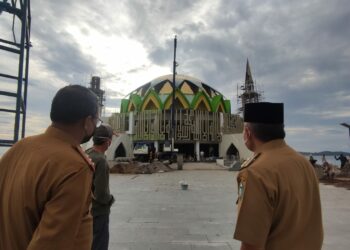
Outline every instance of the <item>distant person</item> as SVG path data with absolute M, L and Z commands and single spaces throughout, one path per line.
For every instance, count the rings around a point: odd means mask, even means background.
M 149 163 L 152 163 L 156 157 L 156 150 L 154 146 L 154 145 L 151 144 L 149 147 L 149 153 L 148 151 L 149 159 Z
M 325 177 L 328 179 L 333 180 L 335 176 L 335 171 L 334 166 L 330 164 L 327 162 L 326 162 L 323 164 Z
M 200 161 L 204 161 L 204 155 L 205 157 L 204 151 L 200 151 Z
M 340 154 L 338 158 L 335 154 L 334 158 L 337 160 L 340 160 L 341 164 L 341 168 L 340 166 L 341 170 L 345 165 L 347 162 L 347 158 L 342 154 Z
M 93 192 L 92 208 L 93 222 L 93 237 L 92 250 L 107 250 L 109 242 L 109 224 L 110 208 L 115 201 L 113 195 L 110 194 L 109 183 L 109 167 L 105 155 L 105 153 L 111 144 L 113 135 L 113 130 L 109 125 L 103 124 L 97 128 L 93 136 L 93 147 L 87 150 L 86 152 L 95 164 L 95 172 L 93 178 L 92 192 Z
M 238 213 L 234 238 L 242 242 L 241 249 L 258 250 L 258 249 L 271 250 L 320 250 L 323 242 L 323 232 L 319 184 L 313 168 L 308 160 L 287 145 L 284 140 L 285 135 L 284 126 L 283 103 L 247 103 L 244 108 L 244 124 L 243 139 L 248 149 L 254 152 L 253 156 L 242 165 L 237 177 L 238 185 Z
M 312 155 L 310 155 L 309 160 L 309 161 L 312 165 L 313 166 L 315 167 L 315 165 L 317 161 L 318 160 L 314 159 Z
M 87 142 L 93 134 L 95 129 L 99 122 L 98 101 L 96 95 L 86 88 L 78 85 L 71 85 L 60 89 L 53 98 L 50 115 L 52 123 L 43 134 L 28 137 L 18 142 L 7 151 L 0 161 L 0 249 L 6 250 L 25 249 L 45 249 L 56 250 L 91 249 L 92 235 L 92 218 L 90 214 L 91 194 L 91 188 L 94 165 L 81 148 L 80 144 Z
M 326 163 L 327 162 L 325 154 L 323 154 L 322 157 L 321 162 L 322 160 L 322 164 Z

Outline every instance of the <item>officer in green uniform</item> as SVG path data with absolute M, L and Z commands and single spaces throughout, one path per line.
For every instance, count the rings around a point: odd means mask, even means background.
M 110 209 L 115 200 L 109 189 L 109 167 L 105 155 L 105 153 L 111 144 L 113 135 L 113 130 L 108 124 L 103 124 L 97 128 L 93 136 L 93 147 L 87 150 L 86 152 L 95 164 L 95 172 L 94 172 L 92 189 L 93 197 L 92 204 L 93 226 L 93 235 L 92 250 L 107 250 L 109 243 L 109 221 Z
M 238 187 L 238 212 L 234 238 L 242 242 L 241 250 L 253 250 L 257 249 L 274 250 L 320 250 L 323 242 L 323 232 L 319 186 L 313 167 L 305 158 L 286 144 L 284 140 L 285 135 L 284 126 L 283 103 L 268 103 L 251 103 L 245 105 L 244 114 L 244 130 L 243 134 L 245 145 L 255 154 L 243 164 L 237 177 Z

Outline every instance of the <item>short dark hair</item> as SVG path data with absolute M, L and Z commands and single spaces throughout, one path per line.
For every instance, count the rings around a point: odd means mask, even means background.
M 258 139 L 263 142 L 266 142 L 277 139 L 284 139 L 285 135 L 284 124 L 275 124 L 255 123 L 247 123 L 249 128 L 255 136 Z
M 51 107 L 50 117 L 53 122 L 57 122 L 67 124 L 72 124 L 77 122 L 81 119 L 86 117 L 91 116 L 95 117 L 98 112 L 98 99 L 96 95 L 91 91 L 87 88 L 79 85 L 70 85 L 62 88 L 58 91 L 53 99 Z

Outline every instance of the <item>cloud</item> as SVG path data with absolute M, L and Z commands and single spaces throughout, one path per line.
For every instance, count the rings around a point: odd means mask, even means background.
M 337 110 L 323 110 L 317 109 L 314 107 L 310 107 L 312 108 L 306 108 L 298 111 L 298 113 L 311 116 L 318 117 L 321 119 L 330 119 L 339 118 L 348 119 L 350 116 L 350 112 L 349 108 L 345 107 L 338 107 Z
M 69 83 L 88 84 L 92 75 L 101 76 L 102 85 L 106 92 L 106 114 L 120 108 L 120 100 L 133 90 L 159 76 L 172 73 L 173 49 L 173 40 L 175 33 L 178 37 L 177 56 L 178 65 L 177 72 L 198 78 L 224 94 L 232 103 L 232 110 L 237 110 L 237 87 L 243 83 L 245 75 L 245 62 L 249 58 L 254 79 L 264 94 L 264 101 L 283 102 L 285 106 L 285 122 L 289 133 L 288 138 L 292 145 L 304 151 L 312 151 L 323 146 L 335 150 L 349 146 L 343 134 L 348 132 L 338 126 L 340 122 L 349 121 L 350 114 L 347 109 L 350 105 L 350 49 L 349 45 L 350 35 L 350 7 L 346 0 L 325 1 L 327 0 L 307 1 L 300 0 L 285 2 L 274 0 L 261 1 L 197 0 L 166 1 L 160 0 L 97 1 L 90 2 L 62 0 L 62 1 L 42 1 L 38 4 L 32 4 L 32 44 L 30 68 L 30 85 L 28 99 L 28 113 L 39 119 L 47 119 L 52 97 L 59 88 Z M 0 61 L 0 69 L 17 73 L 16 59 L 7 57 Z M 7 32 L 12 20 L 2 13 L 0 20 L 0 28 L 5 31 L 4 36 L 11 38 L 11 32 Z M 38 128 L 44 126 L 32 121 Z M 6 84 L 0 79 L 2 86 L 11 86 Z M 0 58 L 6 57 L 0 51 Z

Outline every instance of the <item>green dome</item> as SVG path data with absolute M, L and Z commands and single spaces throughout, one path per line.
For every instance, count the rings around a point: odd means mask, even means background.
M 213 88 L 196 78 L 184 75 L 176 75 L 175 84 L 175 108 L 178 109 L 205 110 L 211 112 L 217 112 L 230 113 L 230 101 L 225 98 L 222 94 Z M 121 108 L 121 113 L 124 113 L 132 111 L 159 110 L 170 109 L 172 101 L 172 90 L 173 92 L 172 83 L 173 75 L 169 74 L 157 78 L 145 84 L 131 92 L 126 99 L 122 99 Z

